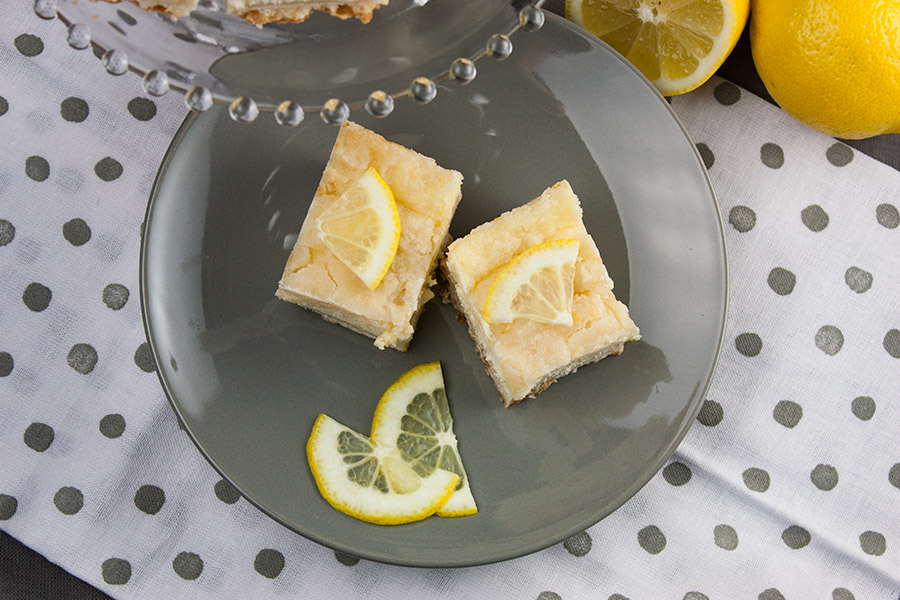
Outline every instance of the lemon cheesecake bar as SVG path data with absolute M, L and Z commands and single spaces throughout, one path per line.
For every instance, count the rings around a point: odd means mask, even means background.
M 449 240 L 448 232 L 451 219 L 461 198 L 462 175 L 458 172 L 440 167 L 433 159 L 392 142 L 352 122 L 341 126 L 334 146 L 294 247 L 288 259 L 276 293 L 279 298 L 318 312 L 325 319 L 374 338 L 377 348 L 392 347 L 405 352 L 413 335 L 416 322 L 425 303 L 431 298 L 437 261 Z M 349 189 L 370 175 L 374 169 L 392 193 L 399 221 L 399 240 L 389 266 L 373 290 L 327 246 L 321 235 L 321 220 Z
M 313 11 L 323 11 L 342 19 L 357 17 L 362 23 L 367 23 L 371 20 L 374 10 L 383 5 L 387 4 L 389 0 L 346 0 L 335 2 L 322 1 L 286 0 L 226 0 L 226 8 L 229 13 L 237 15 L 254 24 L 261 25 L 271 22 L 301 22 L 311 15 Z
M 612 291 L 613 285 L 596 246 L 583 223 L 581 206 L 569 183 L 564 179 L 530 202 L 505 213 L 450 244 L 442 265 L 450 299 L 467 323 L 470 334 L 506 406 L 537 394 L 559 378 L 584 365 L 623 351 L 625 341 L 640 339 L 639 330 L 630 317 L 626 306 L 617 300 Z M 551 265 L 555 257 L 570 250 L 568 315 L 561 316 L 553 323 L 522 317 L 503 323 L 488 323 L 484 309 L 491 307 L 490 296 L 498 294 L 499 278 L 543 255 Z
M 161 12 L 169 15 L 173 17 L 184 17 L 197 8 L 199 0 L 130 0 L 132 3 L 145 10 Z M 121 0 L 105 0 L 110 3 L 118 4 Z

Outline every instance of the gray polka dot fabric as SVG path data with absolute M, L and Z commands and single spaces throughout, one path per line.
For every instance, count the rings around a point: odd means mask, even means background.
M 178 94 L 147 98 L 134 75 L 108 77 L 93 54 L 69 49 L 60 23 L 37 20 L 26 1 L 10 9 L 0 28 L 0 270 L 0 528 L 116 599 L 187 598 L 191 599 L 412 597 L 430 599 L 486 598 L 555 600 L 677 598 L 690 599 L 896 598 L 900 587 L 900 450 L 900 304 L 900 174 L 796 123 L 777 109 L 726 81 L 716 80 L 673 102 L 716 189 L 729 250 L 730 312 L 717 373 L 690 432 L 653 480 L 611 516 L 545 550 L 507 563 L 459 570 L 398 569 L 328 549 L 283 528 L 262 514 L 206 462 L 180 427 L 160 388 L 140 314 L 138 262 L 146 201 L 163 154 L 187 110 Z M 479 509 L 490 512 L 490 499 L 483 498 Z

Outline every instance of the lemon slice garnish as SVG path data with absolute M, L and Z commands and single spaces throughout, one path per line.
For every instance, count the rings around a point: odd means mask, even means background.
M 332 253 L 372 290 L 376 288 L 390 268 L 399 244 L 401 226 L 396 203 L 391 189 L 373 167 L 369 167 L 363 175 L 355 182 L 316 219 L 317 235 Z
M 443 517 L 459 517 L 477 514 L 477 508 L 458 449 L 440 363 L 432 362 L 417 366 L 403 375 L 385 392 L 376 408 L 372 428 L 372 439 L 376 444 L 396 448 L 420 476 L 427 477 L 440 470 L 448 471 L 457 474 L 460 480 L 448 501 L 437 511 L 437 515 Z
M 735 46 L 747 21 L 750 0 L 566 0 L 565 13 L 568 18 L 609 44 L 637 68 L 665 95 L 679 94 L 692 90 L 703 83 L 715 72 Z
M 572 326 L 573 322 L 572 311 L 574 274 L 580 243 L 578 239 L 564 239 L 544 243 L 530 248 L 515 257 L 497 276 L 490 287 L 485 302 L 484 319 L 489 324 L 512 323 L 515 319 L 524 318 L 546 323 Z
M 458 475 L 444 470 L 435 470 L 427 476 L 420 475 L 400 454 L 396 448 L 380 445 L 321 413 L 316 421 L 307 445 L 307 456 L 312 473 L 321 494 L 337 510 L 367 522 L 388 525 L 407 523 L 423 519 L 440 509 L 454 492 L 460 479 Z

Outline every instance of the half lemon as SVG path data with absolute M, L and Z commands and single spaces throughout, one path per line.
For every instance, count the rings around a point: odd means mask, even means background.
M 696 88 L 709 79 L 734 48 L 748 19 L 750 0 L 566 0 L 565 13 L 567 18 L 586 29 L 614 48 L 639 70 L 666 96 L 684 93 Z

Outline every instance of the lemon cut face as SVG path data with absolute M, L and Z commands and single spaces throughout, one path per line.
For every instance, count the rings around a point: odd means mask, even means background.
M 323 414 L 317 418 L 307 445 L 307 457 L 315 480 L 321 494 L 336 509 L 361 520 L 376 524 L 391 525 L 407 523 L 423 519 L 433 514 L 446 504 L 461 479 L 457 474 L 443 470 L 434 470 L 424 477 L 405 460 L 397 449 L 381 445 Z
M 397 252 L 401 230 L 400 219 L 393 192 L 374 167 L 369 167 L 361 177 L 355 182 L 336 200 L 323 211 L 316 220 L 317 235 L 331 252 L 372 290 L 378 286 L 388 271 Z
M 675 95 L 694 89 L 703 83 L 715 72 L 735 46 L 746 23 L 749 12 L 749 0 L 566 0 L 566 16 L 612 46 L 639 70 L 665 95 Z
M 544 243 L 530 248 L 515 257 L 496 277 L 489 290 L 485 301 L 484 318 L 488 324 L 512 323 L 516 319 L 524 318 L 544 323 L 573 326 L 572 307 L 575 269 L 580 243 L 578 239 L 564 239 Z
M 376 409 L 372 429 L 372 438 L 377 444 L 398 451 L 420 477 L 429 477 L 440 471 L 454 473 L 459 477 L 459 481 L 447 502 L 435 512 L 440 517 L 460 517 L 477 514 L 477 508 L 458 448 L 441 368 L 439 361 L 416 366 L 399 378 L 383 395 Z

